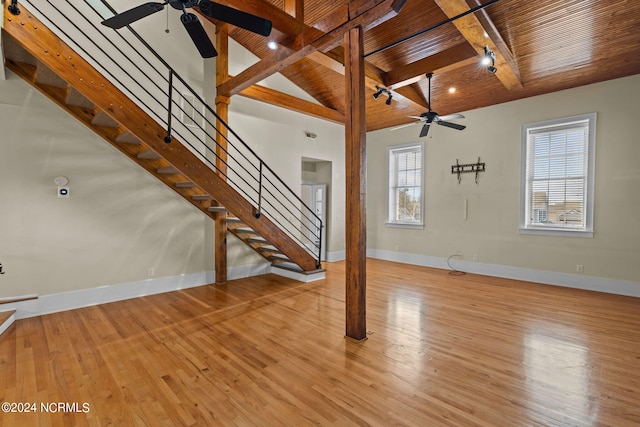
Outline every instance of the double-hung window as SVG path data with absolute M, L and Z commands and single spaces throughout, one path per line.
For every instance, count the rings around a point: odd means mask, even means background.
M 542 234 L 593 237 L 593 204 L 595 131 L 596 113 L 524 125 L 522 129 L 522 160 L 520 233 L 525 234 Z
M 389 147 L 387 151 L 388 163 L 388 206 L 387 225 L 394 226 L 423 227 L 424 222 L 423 215 L 423 149 L 425 145 L 421 142 Z

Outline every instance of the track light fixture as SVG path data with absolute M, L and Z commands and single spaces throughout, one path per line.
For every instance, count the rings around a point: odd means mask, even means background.
M 484 48 L 484 55 L 482 60 L 481 63 L 486 66 L 487 70 L 492 73 L 495 74 L 497 70 L 495 66 L 495 53 L 492 51 L 486 46 Z
M 8 11 L 14 15 L 19 15 L 21 12 L 19 8 L 17 2 L 18 4 L 17 0 L 11 0 L 11 2 L 9 6 L 8 7 Z
M 383 87 L 376 86 L 377 91 L 373 95 L 374 99 L 378 99 L 382 94 L 386 94 L 388 97 L 386 101 L 385 100 L 386 105 L 390 105 L 392 100 L 392 92 L 387 89 Z

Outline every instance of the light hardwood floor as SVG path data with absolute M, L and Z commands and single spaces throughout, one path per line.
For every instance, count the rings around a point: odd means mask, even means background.
M 156 426 L 271 425 L 558 426 L 640 426 L 640 299 L 553 287 L 473 275 L 454 276 L 445 271 L 369 259 L 368 264 L 367 320 L 368 340 L 359 343 L 344 338 L 344 263 L 328 264 L 327 280 L 305 284 L 270 275 L 131 300 L 17 321 L 0 340 L 0 402 L 36 402 L 38 413 L 0 413 L 1 426 Z M 40 405 L 53 402 L 76 403 L 78 412 L 43 413 Z

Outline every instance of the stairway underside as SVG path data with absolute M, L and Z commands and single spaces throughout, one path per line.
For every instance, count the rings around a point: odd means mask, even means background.
M 104 139 L 211 218 L 230 215 L 231 219 L 227 221 L 229 231 L 274 265 L 302 272 L 317 271 L 320 266 L 317 260 L 264 215 L 256 218 L 256 209 L 220 176 L 206 164 L 174 138 L 169 145 L 164 142 L 166 131 L 133 102 L 24 9 L 22 14 L 15 18 L 5 10 L 3 44 L 7 67 L 87 126 Z

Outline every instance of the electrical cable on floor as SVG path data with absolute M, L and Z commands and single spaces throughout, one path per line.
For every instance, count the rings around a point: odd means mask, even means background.
M 456 275 L 456 276 L 460 275 L 464 275 L 467 273 L 466 272 L 459 270 L 453 267 L 450 262 L 451 258 L 458 256 L 460 257 L 463 255 L 456 254 L 452 254 L 454 255 L 450 255 L 447 259 L 447 264 L 451 270 L 448 274 L 451 275 Z

